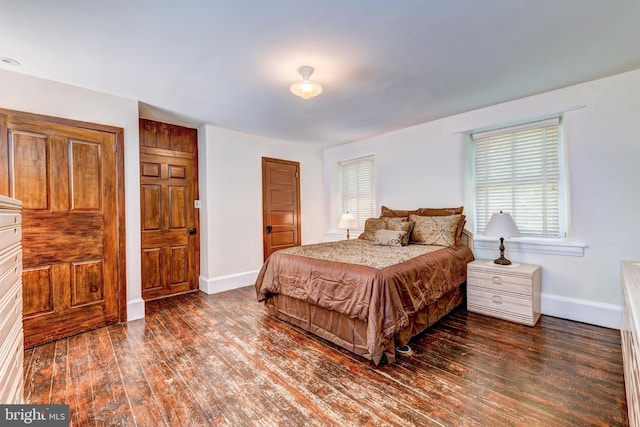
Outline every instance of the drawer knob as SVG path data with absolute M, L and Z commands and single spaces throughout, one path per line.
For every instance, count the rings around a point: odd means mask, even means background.
M 493 303 L 498 304 L 502 304 L 502 298 L 500 296 L 496 295 L 494 295 L 491 300 L 492 300 Z
M 502 278 L 498 276 L 493 276 L 492 279 L 492 283 L 500 285 L 502 284 Z

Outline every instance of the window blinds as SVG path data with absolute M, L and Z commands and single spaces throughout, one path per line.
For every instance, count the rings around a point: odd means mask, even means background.
M 367 218 L 376 217 L 376 191 L 375 160 L 373 156 L 356 159 L 343 162 L 340 163 L 342 169 L 343 179 L 343 211 L 353 214 L 357 222 L 357 228 L 362 229 Z
M 560 136 L 560 117 L 516 126 L 472 134 L 475 146 L 476 225 L 478 234 L 483 232 L 492 214 L 502 210 L 511 214 L 523 236 L 554 238 L 565 236 L 561 224 L 561 201 Z

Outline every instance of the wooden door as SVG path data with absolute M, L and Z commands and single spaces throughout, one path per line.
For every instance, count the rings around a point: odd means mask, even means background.
M 120 179 L 122 164 L 116 149 L 122 144 L 122 130 L 102 131 L 103 126 L 55 119 L 41 116 L 12 114 L 5 111 L 0 112 L 2 131 L 0 157 L 0 193 L 21 200 L 23 204 L 23 319 L 26 348 L 126 319 L 124 308 L 124 237 L 119 230 L 124 199 Z
M 193 205 L 198 196 L 197 165 L 197 130 L 144 119 L 140 119 L 141 226 L 142 238 L 142 295 L 145 300 L 168 296 L 198 289 L 199 267 L 199 248 L 198 211 Z
M 300 167 L 298 162 L 267 158 L 262 157 L 263 186 L 263 237 L 264 257 L 265 261 L 270 254 L 280 249 L 301 245 L 300 220 L 300 189 L 299 185 Z

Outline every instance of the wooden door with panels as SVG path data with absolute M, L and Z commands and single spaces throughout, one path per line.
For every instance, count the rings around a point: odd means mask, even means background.
M 126 299 L 124 233 L 123 149 L 123 131 L 119 128 L 4 110 L 0 110 L 0 193 L 21 200 L 23 204 L 23 320 L 25 339 L 24 344 L 27 348 L 92 329 L 126 320 Z
M 146 300 L 169 296 L 198 289 L 199 269 L 199 250 L 198 211 L 194 205 L 198 197 L 197 146 L 197 130 L 140 118 L 141 229 L 142 237 L 142 297 Z
M 262 157 L 263 190 L 263 251 L 265 260 L 275 251 L 290 247 L 301 245 L 300 218 L 300 164 L 296 162 Z

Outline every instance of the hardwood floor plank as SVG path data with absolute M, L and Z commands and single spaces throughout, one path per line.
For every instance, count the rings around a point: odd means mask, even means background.
M 66 404 L 68 400 L 69 382 L 68 349 L 68 340 L 55 341 L 55 353 L 53 362 L 52 383 L 49 400 L 49 403 L 62 404 Z
M 95 412 L 94 403 L 94 396 L 91 381 L 91 370 L 88 353 L 88 346 L 93 344 L 87 342 L 88 334 L 82 334 L 73 336 L 68 339 L 68 358 L 69 380 L 70 384 L 67 396 L 67 402 L 70 406 L 70 415 L 71 419 L 76 421 L 75 425 L 82 426 L 94 425 Z
M 108 327 L 86 333 L 88 346 L 87 350 L 91 374 L 91 383 L 94 399 L 95 421 L 100 425 L 110 424 L 119 425 L 130 425 L 135 422 L 127 398 L 127 393 L 121 379 L 118 365 L 112 345 Z
M 628 425 L 619 331 L 543 316 L 534 328 L 467 312 L 461 307 L 410 342 L 415 353 L 398 357 L 395 364 L 378 366 L 294 326 L 267 316 L 252 286 L 212 295 L 192 293 L 146 303 L 146 319 L 112 326 L 25 351 L 25 398 L 32 403 L 67 402 L 71 406 L 72 425 L 175 426 L 440 426 L 462 425 L 513 426 Z
M 168 426 L 168 420 L 158 404 L 142 368 L 139 363 L 136 357 L 132 342 L 129 340 L 124 327 L 109 328 L 109 333 L 113 347 L 119 370 L 127 395 L 128 402 L 134 417 L 135 425 L 140 426 Z
M 191 378 L 183 375 L 178 367 L 174 356 L 170 356 L 163 352 L 157 342 L 158 338 L 142 321 L 129 324 L 126 331 L 136 344 L 136 354 L 154 393 L 158 398 L 159 403 L 166 415 L 170 425 L 176 425 L 183 424 L 188 425 L 219 424 L 222 419 L 218 409 L 210 407 L 206 401 L 203 406 L 189 385 Z
M 28 362 L 29 366 L 27 370 L 27 374 L 24 378 L 24 395 L 25 401 L 45 402 L 49 402 L 50 397 L 54 354 L 55 356 L 55 343 L 50 343 L 45 345 L 34 348 Z

